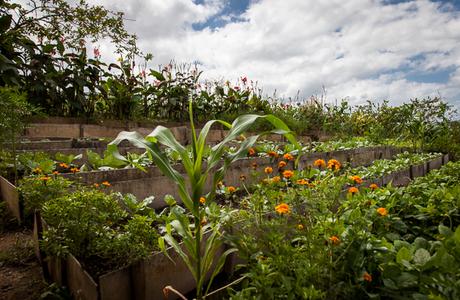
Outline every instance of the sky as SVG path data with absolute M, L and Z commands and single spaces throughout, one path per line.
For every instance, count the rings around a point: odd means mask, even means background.
M 389 100 L 394 106 L 415 97 L 440 96 L 460 111 L 460 0 L 453 1 L 341 0 L 128 0 L 121 1 L 104 0 L 90 0 L 107 8 L 124 12 L 126 17 L 126 28 L 138 36 L 138 46 L 142 51 L 152 53 L 154 66 L 164 65 L 173 60 L 179 63 L 197 63 L 203 72 L 202 79 L 224 79 L 234 83 L 243 76 L 257 82 L 266 94 L 285 98 L 294 97 L 299 94 L 301 98 L 324 95 L 327 103 L 346 98 L 351 104 L 362 104 L 368 100 L 375 101 Z M 98 44 L 104 57 L 113 57 L 113 46 L 103 42 Z

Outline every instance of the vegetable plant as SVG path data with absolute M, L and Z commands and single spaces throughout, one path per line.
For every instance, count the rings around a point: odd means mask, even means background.
M 161 126 L 156 127 L 154 131 L 144 138 L 136 132 L 121 132 L 111 144 L 117 145 L 126 139 L 137 147 L 146 149 L 154 162 L 162 172 L 176 183 L 180 198 L 186 209 L 192 215 L 191 220 L 179 209 L 173 209 L 172 212 L 176 219 L 166 224 L 166 234 L 159 240 L 160 247 L 165 251 L 165 240 L 178 253 L 191 272 L 196 282 L 196 299 L 202 299 L 210 287 L 213 279 L 219 272 L 225 262 L 226 256 L 235 250 L 230 248 L 220 256 L 211 274 L 214 258 L 222 243 L 221 234 L 221 225 L 219 221 L 207 224 L 204 218 L 206 209 L 204 203 L 212 203 L 215 197 L 217 184 L 224 179 L 225 172 L 232 163 L 247 156 L 248 150 L 256 141 L 260 135 L 247 137 L 234 152 L 225 152 L 226 145 L 250 129 L 254 122 L 260 119 L 268 121 L 276 128 L 273 132 L 282 134 L 293 144 L 298 145 L 293 135 L 282 121 L 272 115 L 263 116 L 250 114 L 240 116 L 230 124 L 221 120 L 209 120 L 198 133 L 195 128 L 192 109 L 193 105 L 191 98 L 189 104 L 189 114 L 192 137 L 192 145 L 188 148 L 180 144 L 168 128 Z M 219 143 L 211 148 L 211 152 L 204 161 L 203 157 L 206 147 L 206 138 L 213 124 L 221 124 L 229 129 L 225 138 Z M 181 159 L 181 163 L 186 173 L 186 178 L 173 168 L 164 151 L 160 149 L 160 144 L 178 153 Z M 210 273 L 210 281 L 205 291 L 204 286 L 206 278 Z M 114 152 L 114 156 L 126 161 L 118 152 Z M 185 250 L 181 248 L 177 235 L 183 242 Z M 210 192 L 205 192 L 205 186 L 210 187 Z

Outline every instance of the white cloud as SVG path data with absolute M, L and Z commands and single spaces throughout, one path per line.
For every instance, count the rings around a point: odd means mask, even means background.
M 205 21 L 219 14 L 228 1 L 220 0 L 206 1 L 201 6 L 189 0 L 127 0 L 119 4 L 105 0 L 97 2 L 110 8 L 125 11 L 127 18 L 137 20 L 133 22 L 127 21 L 127 28 L 138 35 L 140 48 L 155 55 L 154 65 L 167 63 L 172 59 L 181 62 L 200 61 L 206 78 L 223 78 L 234 80 L 243 75 L 258 81 L 267 93 L 271 93 L 276 89 L 279 95 L 293 96 L 300 90 L 302 97 L 320 93 L 322 86 L 326 86 L 328 99 L 332 101 L 346 97 L 355 103 L 369 99 L 378 100 L 389 99 L 396 103 L 416 97 L 441 95 L 453 103 L 459 103 L 460 95 L 459 77 L 460 59 L 460 15 L 447 6 L 425 0 L 414 1 L 393 5 L 384 5 L 379 0 L 333 0 L 329 1 L 299 0 L 268 0 L 252 1 L 250 6 L 238 21 L 214 30 L 207 28 L 197 32 L 192 29 L 192 24 Z M 454 73 L 447 82 L 427 83 L 410 81 L 405 75 L 409 68 L 418 72 L 437 71 L 452 67 Z M 102 51 L 112 51 L 109 47 L 102 45 Z

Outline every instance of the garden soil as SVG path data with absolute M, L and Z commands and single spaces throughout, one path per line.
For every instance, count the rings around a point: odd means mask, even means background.
M 41 294 L 46 290 L 47 286 L 42 277 L 42 273 L 40 265 L 34 254 L 33 245 L 32 231 L 21 228 L 8 228 L 0 232 L 0 299 L 9 300 L 20 299 L 18 300 L 40 299 Z

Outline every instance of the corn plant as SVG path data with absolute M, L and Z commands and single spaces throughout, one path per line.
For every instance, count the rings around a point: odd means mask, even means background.
M 192 100 L 189 100 L 189 114 L 192 137 L 192 147 L 185 147 L 178 142 L 170 130 L 162 126 L 156 127 L 153 132 L 144 138 L 138 132 L 121 132 L 109 146 L 116 158 L 127 160 L 111 145 L 117 145 L 122 141 L 127 140 L 137 147 L 146 149 L 154 162 L 163 173 L 177 184 L 178 192 L 183 204 L 192 217 L 190 218 L 185 214 L 177 206 L 171 210 L 175 218 L 166 225 L 166 234 L 159 241 L 160 247 L 165 251 L 165 241 L 176 251 L 185 263 L 196 281 L 196 299 L 203 299 L 210 287 L 213 279 L 224 265 L 227 255 L 236 250 L 230 249 L 223 253 L 216 262 L 214 260 L 222 243 L 220 221 L 211 222 L 212 224 L 206 224 L 202 221 L 205 216 L 205 209 L 200 202 L 200 198 L 205 197 L 207 203 L 214 201 L 217 184 L 222 180 L 228 167 L 234 162 L 247 156 L 248 150 L 262 134 L 273 133 L 283 134 L 291 142 L 301 149 L 294 136 L 284 122 L 272 115 L 263 116 L 251 114 L 240 116 L 231 124 L 221 120 L 212 120 L 207 122 L 198 134 L 194 125 L 192 107 Z M 240 136 L 253 126 L 254 122 L 259 119 L 264 119 L 276 128 L 272 131 L 248 137 L 241 143 L 236 151 L 230 153 L 226 151 L 226 145 Z M 220 123 L 229 129 L 225 138 L 219 143 L 211 148 L 209 155 L 205 159 L 206 138 L 212 126 Z M 181 163 L 186 173 L 186 178 L 176 170 L 168 159 L 165 152 L 160 149 L 160 144 L 178 153 L 181 159 Z M 210 278 L 206 291 L 204 291 L 204 283 L 209 274 Z M 205 186 L 210 186 L 210 191 L 205 195 Z M 183 243 L 183 247 L 179 244 L 178 235 Z

